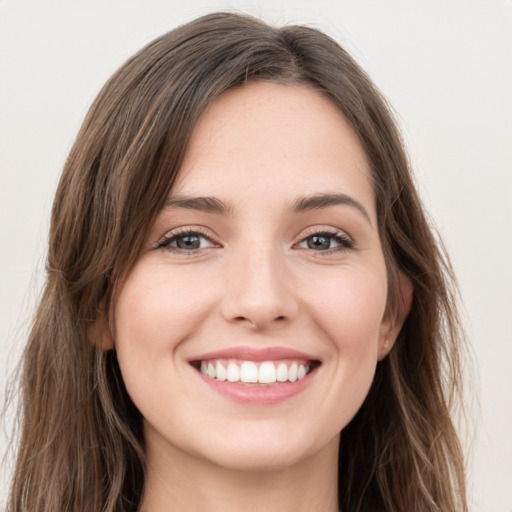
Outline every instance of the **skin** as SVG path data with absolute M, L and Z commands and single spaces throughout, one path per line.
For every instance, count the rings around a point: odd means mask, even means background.
M 162 210 L 147 237 L 146 245 L 120 292 L 115 308 L 115 346 L 127 391 L 143 415 L 148 467 L 142 508 L 143 512 L 241 510 L 337 511 L 337 455 L 340 431 L 349 423 L 361 405 L 371 385 L 377 363 L 390 351 L 400 327 L 386 312 L 387 278 L 367 160 L 359 141 L 339 110 L 326 98 L 305 86 L 253 83 L 228 92 L 211 105 L 198 122 L 171 197 L 213 197 L 230 206 L 224 214 L 170 205 Z M 321 363 L 300 395 L 272 405 L 241 404 L 220 395 L 207 386 L 189 360 L 200 354 L 235 346 L 292 348 L 312 355 Z M 346 194 L 354 204 L 338 204 L 296 213 L 292 206 L 297 198 L 326 193 Z M 200 249 L 178 249 L 179 238 L 162 241 L 183 230 L 199 231 Z M 308 246 L 314 235 L 328 230 L 327 249 Z

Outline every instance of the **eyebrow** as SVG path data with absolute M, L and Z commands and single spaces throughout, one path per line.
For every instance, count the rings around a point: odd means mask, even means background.
M 327 208 L 332 206 L 341 205 L 346 205 L 354 208 L 362 214 L 371 226 L 372 224 L 370 217 L 363 205 L 349 195 L 341 193 L 319 193 L 309 196 L 303 196 L 299 197 L 292 202 L 292 210 L 296 213 L 300 213 Z M 233 206 L 217 198 L 208 196 L 194 197 L 179 195 L 167 197 L 164 207 L 173 208 L 181 208 L 190 209 L 203 212 L 224 215 L 231 214 L 234 210 Z
M 233 207 L 217 198 L 213 197 L 193 197 L 177 195 L 175 196 L 171 196 L 167 198 L 164 207 L 176 207 L 195 210 L 209 213 L 213 213 L 221 215 L 226 215 L 233 212 Z
M 362 204 L 350 196 L 342 193 L 319 193 L 311 196 L 301 197 L 297 198 L 293 203 L 292 207 L 295 212 L 300 213 L 329 207 L 339 205 L 346 205 L 354 208 L 360 212 L 365 217 L 368 222 L 372 225 L 370 217 L 367 211 Z

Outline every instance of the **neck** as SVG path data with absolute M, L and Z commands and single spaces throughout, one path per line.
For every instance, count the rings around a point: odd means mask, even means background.
M 324 512 L 338 512 L 337 483 L 338 446 L 340 438 L 336 437 L 320 451 L 288 467 L 270 470 L 244 471 L 217 466 L 209 461 L 192 456 L 175 447 L 147 446 L 147 468 L 141 512 L 166 512 L 170 510 L 179 510 L 183 512 L 232 512 L 241 510 L 275 512 L 309 512 L 318 510 Z

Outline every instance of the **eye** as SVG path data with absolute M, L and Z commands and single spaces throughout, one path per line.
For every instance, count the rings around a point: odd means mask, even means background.
M 170 233 L 158 244 L 157 248 L 164 248 L 167 250 L 174 252 L 197 252 L 207 248 L 214 247 L 217 245 L 206 235 L 196 230 L 186 230 Z
M 321 231 L 323 232 L 318 232 L 311 235 L 299 242 L 298 247 L 315 251 L 328 253 L 336 251 L 340 251 L 350 249 L 353 247 L 353 243 L 345 234 L 340 231 Z

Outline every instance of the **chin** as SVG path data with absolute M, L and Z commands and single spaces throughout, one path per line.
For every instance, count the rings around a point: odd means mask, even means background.
M 285 470 L 299 463 L 304 459 L 310 458 L 308 454 L 296 448 L 281 446 L 275 449 L 260 445 L 260 447 L 237 447 L 221 454 L 217 453 L 210 456 L 209 461 L 215 465 L 232 471 L 262 473 Z
M 224 436 L 229 439 L 229 443 L 212 440 L 208 447 L 201 451 L 200 456 L 214 465 L 233 471 L 262 473 L 283 470 L 297 465 L 322 452 L 324 448 L 332 448 L 334 443 L 337 452 L 339 434 L 330 439 L 323 440 L 315 439 L 314 433 L 306 433 L 290 437 L 290 426 L 284 432 L 278 433 L 261 429 L 258 434 L 248 436 Z

